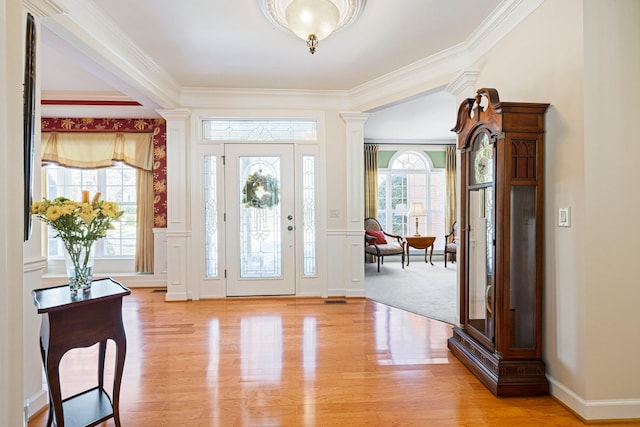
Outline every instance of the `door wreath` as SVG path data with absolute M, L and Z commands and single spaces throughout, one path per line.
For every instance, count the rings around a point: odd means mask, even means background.
M 261 209 L 266 208 L 271 208 L 279 203 L 279 193 L 278 182 L 276 178 L 270 175 L 264 175 L 258 172 L 255 172 L 247 177 L 243 190 L 243 197 L 242 201 L 245 207 L 252 207 Z

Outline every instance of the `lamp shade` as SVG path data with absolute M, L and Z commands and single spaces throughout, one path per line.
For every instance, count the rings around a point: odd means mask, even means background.
M 339 16 L 339 11 L 335 4 L 329 0 L 293 0 L 287 7 L 285 12 L 286 20 L 291 31 L 304 40 L 308 40 L 309 36 L 314 35 L 317 40 L 322 40 L 333 32 L 338 24 Z
M 413 202 L 412 201 L 409 215 L 412 216 L 425 216 L 426 214 L 424 207 L 424 204 L 421 202 Z

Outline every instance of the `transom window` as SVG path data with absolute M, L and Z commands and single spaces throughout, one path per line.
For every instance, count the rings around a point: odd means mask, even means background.
M 262 120 L 248 119 L 208 119 L 202 121 L 203 140 L 233 141 L 317 141 L 317 122 L 314 120 L 278 120 L 266 119 Z
M 398 152 L 391 158 L 388 168 L 378 168 L 378 219 L 385 230 L 404 236 L 416 234 L 416 217 L 411 215 L 411 205 L 417 201 L 423 204 L 425 215 L 418 217 L 418 234 L 425 236 L 436 236 L 435 249 L 442 250 L 444 246 L 444 241 L 442 237 L 445 233 L 444 224 L 445 200 L 445 174 L 444 169 L 434 169 L 429 158 L 422 152 L 404 150 Z

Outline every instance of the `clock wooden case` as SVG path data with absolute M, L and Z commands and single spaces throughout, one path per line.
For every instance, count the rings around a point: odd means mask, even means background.
M 542 285 L 544 117 L 548 104 L 511 102 L 500 102 L 496 89 L 484 88 L 477 91 L 477 96 L 466 100 L 459 106 L 457 122 L 453 131 L 458 134 L 458 148 L 461 153 L 461 196 L 458 258 L 460 274 L 460 327 L 455 327 L 448 348 L 497 396 L 528 396 L 549 394 L 549 387 L 542 358 Z

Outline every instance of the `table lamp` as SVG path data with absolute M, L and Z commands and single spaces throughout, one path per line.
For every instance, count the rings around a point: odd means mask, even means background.
M 424 208 L 424 204 L 421 202 L 412 202 L 409 214 L 411 216 L 415 216 L 416 223 L 415 228 L 415 235 L 413 236 L 420 236 L 419 231 L 419 217 L 422 216 L 426 216 L 426 213 Z

